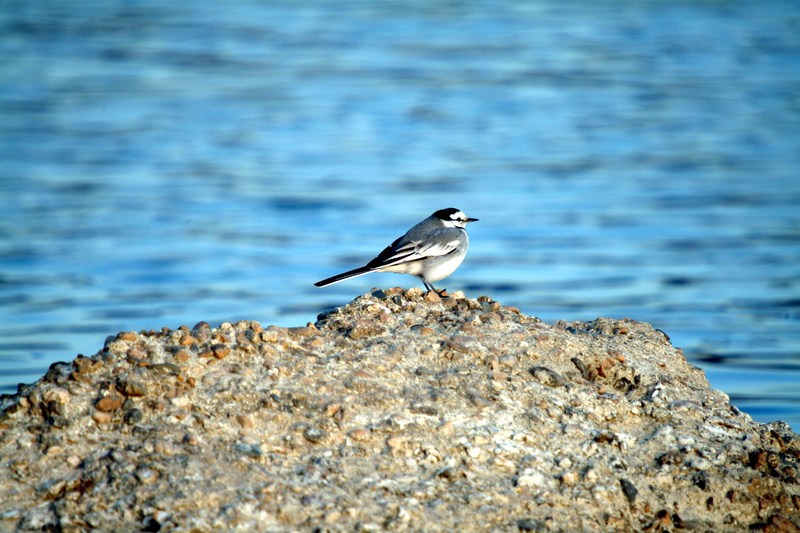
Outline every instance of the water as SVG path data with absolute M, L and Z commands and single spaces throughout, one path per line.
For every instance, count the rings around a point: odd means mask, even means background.
M 482 220 L 471 227 L 472 247 L 463 267 L 440 286 L 488 295 L 547 321 L 623 317 L 647 321 L 664 330 L 737 406 L 761 421 L 781 419 L 800 429 L 800 35 L 800 6 L 795 2 L 380 2 L 194 2 L 182 5 L 151 1 L 5 2 L 0 21 L 0 392 L 39 378 L 51 362 L 97 351 L 108 334 L 125 331 L 250 319 L 286 326 L 303 324 L 374 286 L 421 286 L 415 279 L 379 273 L 318 290 L 312 282 L 364 263 L 409 226 L 439 208 L 455 206 Z

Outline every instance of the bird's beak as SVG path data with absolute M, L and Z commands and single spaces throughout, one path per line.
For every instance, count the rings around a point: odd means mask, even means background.
M 479 220 L 480 219 L 474 218 L 467 218 L 467 222 L 474 222 Z

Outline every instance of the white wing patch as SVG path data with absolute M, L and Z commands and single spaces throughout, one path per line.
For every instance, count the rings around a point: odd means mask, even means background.
M 416 248 L 415 252 L 421 258 L 447 255 L 457 249 L 459 245 L 459 240 L 455 239 L 448 242 L 437 242 L 431 243 L 424 247 L 420 246 Z
M 459 239 L 454 239 L 449 241 L 433 241 L 425 245 L 418 241 L 412 241 L 407 243 L 393 251 L 391 256 L 383 258 L 379 264 L 373 265 L 373 268 L 385 268 L 400 265 L 417 261 L 432 257 L 442 256 L 451 253 L 457 249 L 459 245 Z

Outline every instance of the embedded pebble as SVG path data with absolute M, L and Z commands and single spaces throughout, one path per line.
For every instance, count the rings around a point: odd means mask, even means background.
M 197 339 L 191 335 L 190 334 L 186 334 L 180 339 L 179 344 L 182 346 L 189 346 L 197 343 Z
M 127 397 L 139 397 L 147 395 L 147 387 L 141 382 L 126 379 L 119 382 L 117 386 L 117 390 Z
M 574 471 L 570 471 L 565 473 L 561 476 L 562 483 L 568 487 L 572 487 L 576 485 L 579 481 L 580 477 L 578 473 Z
M 549 387 L 560 387 L 565 385 L 566 381 L 559 373 L 544 366 L 534 366 L 529 369 L 529 371 L 538 382 Z
M 187 396 L 180 397 L 175 397 L 171 398 L 171 402 L 174 406 L 183 408 L 188 407 L 191 403 L 191 398 Z
M 239 425 L 245 428 L 250 428 L 254 427 L 254 424 L 251 418 L 245 415 L 236 415 L 236 419 Z
M 521 473 L 517 480 L 517 486 L 524 487 L 544 487 L 547 483 L 547 477 L 542 473 L 532 469 L 527 469 Z
M 759 424 L 732 406 L 659 332 L 646 323 L 606 318 L 551 326 L 487 297 L 468 299 L 460 292 L 441 295 L 391 287 L 357 297 L 351 304 L 320 314 L 316 323 L 289 329 L 247 321 L 112 335 L 97 354 L 54 366 L 41 380 L 0 398 L 0 530 L 60 529 L 209 531 L 221 528 L 244 530 L 373 530 L 490 531 L 791 530 L 800 526 L 797 462 L 800 457 L 800 438 L 782 423 Z
M 353 439 L 357 441 L 367 441 L 370 437 L 370 432 L 362 428 L 358 428 L 353 430 L 348 435 Z
M 69 401 L 70 397 L 70 393 L 66 389 L 58 387 L 46 390 L 42 396 L 42 399 L 46 402 L 54 402 L 58 404 L 64 405 Z
M 138 480 L 142 483 L 148 484 L 154 482 L 158 477 L 156 472 L 149 468 L 145 467 L 139 468 L 136 472 L 136 476 Z
M 319 443 L 323 441 L 327 436 L 326 432 L 316 427 L 312 427 L 307 429 L 303 432 L 303 436 L 309 441 L 315 443 Z
M 218 359 L 223 359 L 228 356 L 231 352 L 230 347 L 223 345 L 219 344 L 212 347 L 212 352 L 214 357 Z
M 109 413 L 97 410 L 92 413 L 93 420 L 99 424 L 108 424 L 111 420 L 111 416 Z
M 95 406 L 99 411 L 108 412 L 114 411 L 120 408 L 124 401 L 122 397 L 113 395 L 115 396 L 108 396 L 101 398 L 96 402 Z

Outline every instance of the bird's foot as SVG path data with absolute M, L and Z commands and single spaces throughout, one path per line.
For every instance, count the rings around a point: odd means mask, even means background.
M 427 290 L 426 294 L 428 294 L 432 292 L 436 293 L 439 297 L 444 297 L 448 294 L 447 293 L 446 289 L 436 289 L 432 284 L 427 282 L 423 280 L 423 284 L 424 284 Z
M 443 298 L 447 296 L 448 294 L 446 289 L 437 289 L 432 286 L 428 286 L 425 294 L 436 293 L 439 297 Z

